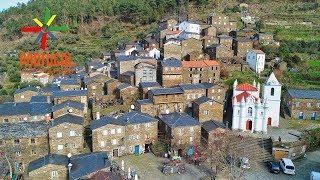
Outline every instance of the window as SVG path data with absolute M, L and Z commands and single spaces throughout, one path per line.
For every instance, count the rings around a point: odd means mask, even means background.
M 111 132 L 111 134 L 115 134 L 116 130 L 114 129 L 112 129 Z
M 19 144 L 20 142 L 20 140 L 19 139 L 15 139 L 14 142 L 15 144 Z
M 146 123 L 145 126 L 149 128 L 151 125 L 150 123 Z
M 24 99 L 25 98 L 24 95 L 21 95 L 21 98 Z
M 311 103 L 307 103 L 307 107 L 311 107 Z
M 139 125 L 134 125 L 134 129 L 138 129 L 139 127 Z
M 116 145 L 117 144 L 117 140 L 115 139 L 113 139 L 112 142 L 113 145 Z
M 193 142 L 193 137 L 190 137 L 190 142 Z
M 108 133 L 108 131 L 107 130 L 103 130 L 103 135 L 107 135 Z
M 21 156 L 21 152 L 19 151 L 17 151 L 16 154 L 16 156 Z
M 178 131 L 181 136 L 182 134 L 182 129 L 178 129 L 180 130 Z
M 238 115 L 240 115 L 240 110 L 238 110 Z
M 299 107 L 300 106 L 300 102 L 296 102 L 296 107 Z
M 139 139 L 141 137 L 138 135 L 136 135 L 136 139 Z
M 30 141 L 31 143 L 35 143 L 35 139 L 33 137 Z
M 190 127 L 190 132 L 194 132 L 194 127 Z
M 4 122 L 7 123 L 10 121 L 8 119 L 4 119 Z
M 96 86 L 92 86 L 92 89 L 96 89 Z
M 74 132 L 73 130 L 69 132 L 70 134 L 70 136 L 76 136 L 75 130 Z
M 253 114 L 252 109 L 250 106 L 248 109 L 248 115 L 251 116 L 252 116 L 252 112 Z
M 60 132 L 57 133 L 57 138 L 62 138 L 62 133 Z
M 216 92 L 214 91 L 216 90 L 212 89 L 212 93 Z
M 178 140 L 178 144 L 181 144 L 181 140 Z
M 105 147 L 105 142 L 103 141 L 100 142 L 100 147 Z
M 320 103 L 317 103 L 317 107 L 320 108 Z
M 271 96 L 274 96 L 274 88 L 271 88 Z
M 59 151 L 63 150 L 63 145 L 58 145 L 58 151 Z
M 31 151 L 31 155 L 36 155 L 36 150 L 32 149 Z
M 218 93 L 222 92 L 221 91 L 221 89 L 218 89 Z
M 119 135 L 122 131 L 122 129 L 120 128 L 119 129 L 118 127 L 117 132 Z
M 204 114 L 207 115 L 208 115 L 208 110 L 204 110 Z
M 58 176 L 58 172 L 56 171 L 52 171 L 51 174 L 51 178 L 56 178 Z

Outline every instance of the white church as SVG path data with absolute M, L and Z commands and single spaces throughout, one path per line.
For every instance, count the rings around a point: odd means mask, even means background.
M 247 83 L 242 84 L 238 84 L 236 79 L 233 86 L 233 95 L 232 104 L 233 108 L 232 125 L 232 130 L 239 130 L 253 132 L 260 132 L 267 133 L 267 126 L 278 127 L 279 123 L 280 106 L 281 98 L 281 85 L 273 73 L 272 73 L 267 80 L 263 86 L 262 93 L 262 98 L 260 98 L 260 83 L 256 83 L 255 80 L 252 85 Z

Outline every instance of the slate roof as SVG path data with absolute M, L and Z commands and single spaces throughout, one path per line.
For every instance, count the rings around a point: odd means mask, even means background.
M 56 111 L 65 107 L 69 107 L 74 108 L 81 110 L 85 109 L 84 108 L 84 107 L 83 103 L 78 102 L 76 101 L 68 100 L 66 101 L 65 101 L 52 107 L 52 111 Z
M 60 85 L 80 85 L 80 84 L 77 79 L 73 78 L 68 78 L 66 79 L 61 79 Z
M 203 96 L 199 98 L 194 101 L 194 103 L 199 104 L 205 103 L 211 101 L 211 99 L 205 96 Z
M 130 87 L 131 85 L 127 83 L 122 83 L 118 85 L 117 88 L 119 90 L 120 90 Z
M 19 103 L 11 102 L 9 103 L 5 103 L 1 105 L 0 106 L 0 116 L 5 116 L 24 115 L 29 115 L 33 116 L 38 115 L 42 115 L 46 114 L 51 113 L 51 109 L 52 105 L 49 103 L 39 103 L 21 102 Z
M 96 120 L 91 121 L 90 125 L 90 129 L 93 130 L 104 126 L 108 124 L 120 125 L 123 126 L 123 121 L 121 121 L 115 118 L 107 116 L 103 116 L 103 117 L 100 118 L 102 119 Z
M 93 69 L 97 69 L 101 68 L 105 66 L 102 62 L 96 61 L 90 61 L 85 64 L 90 67 L 91 66 L 93 66 Z
M 212 87 L 216 85 L 213 83 L 200 83 L 204 85 L 206 89 L 212 88 Z
M 174 127 L 191 126 L 200 125 L 199 121 L 197 120 L 185 113 L 180 113 L 177 112 L 169 114 L 164 114 L 160 116 L 159 115 L 159 119 L 169 126 L 169 127 L 174 128 Z
M 124 55 L 120 55 L 118 58 L 119 61 L 130 61 L 140 59 L 153 59 L 155 58 L 140 56 L 133 56 L 129 55 L 131 56 Z
M 160 87 L 160 84 L 157 82 L 140 82 L 139 87 L 140 85 L 140 88 L 144 89 L 150 87 Z
M 172 88 L 161 88 L 153 89 L 148 92 L 150 92 L 154 95 L 158 95 L 173 94 L 183 94 L 183 90 L 179 87 L 174 87 Z
M 92 153 L 76 155 L 71 157 L 71 161 L 72 167 L 69 174 L 69 179 L 80 179 L 85 176 L 103 169 L 110 167 L 111 165 L 106 152 L 94 152 Z
M 69 91 L 59 91 L 53 92 L 53 96 L 54 98 L 61 97 L 66 97 L 81 96 L 86 96 L 87 94 L 87 90 L 71 90 Z
M 40 96 L 32 96 L 30 102 L 37 102 L 40 103 L 38 102 L 46 103 L 48 99 L 48 97 L 43 95 L 38 95 Z
M 158 120 L 154 118 L 147 114 L 142 113 L 137 111 L 130 111 L 132 112 L 128 112 L 119 117 L 118 120 L 122 121 L 123 125 L 136 124 L 147 123 L 156 121 Z
M 60 87 L 54 84 L 50 84 L 48 85 L 41 90 L 42 92 L 47 93 L 52 93 L 58 91 L 60 91 Z
M 54 119 L 55 120 L 51 121 L 51 127 L 52 127 L 65 123 L 69 123 L 83 125 L 84 119 L 83 117 L 78 116 L 70 114 L 65 114 L 67 115 L 64 115 Z
M 16 90 L 15 93 L 16 94 L 21 93 L 27 91 L 31 91 L 38 92 L 38 89 L 37 88 L 32 86 L 30 86 L 20 89 Z
M 204 122 L 200 125 L 204 128 L 202 129 L 204 129 L 208 132 L 209 132 L 215 129 L 220 128 L 226 128 L 225 125 L 222 124 L 216 121 L 212 120 Z
M 293 89 L 288 89 L 288 93 L 294 98 L 305 99 L 320 99 L 320 90 L 315 90 Z
M 182 90 L 186 90 L 201 89 L 206 89 L 206 85 L 205 87 L 202 83 L 197 83 L 199 84 L 182 84 L 178 85 L 180 86 Z
M 37 121 L 33 122 L 29 122 L 11 123 L 1 123 L 0 126 L 0 139 L 14 139 L 26 137 L 30 138 L 33 137 L 37 137 L 46 136 L 48 133 L 48 125 L 46 122 L 42 121 Z
M 64 166 L 67 168 L 68 160 L 69 158 L 65 155 L 53 154 L 49 154 L 45 156 L 35 160 L 29 163 L 28 168 L 28 172 L 30 172 L 40 168 L 49 164 L 59 165 Z
M 152 101 L 149 99 L 144 99 L 142 100 L 137 100 L 137 104 L 142 104 L 140 105 L 147 104 L 152 104 Z
M 174 59 L 169 59 L 161 61 L 161 65 L 164 67 L 182 67 L 182 64 L 180 60 Z

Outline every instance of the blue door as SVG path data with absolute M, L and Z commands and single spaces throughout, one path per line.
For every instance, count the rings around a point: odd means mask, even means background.
M 139 154 L 140 150 L 139 145 L 135 145 L 137 146 L 134 146 L 134 153 L 135 155 L 139 155 L 140 153 Z
M 304 118 L 304 116 L 303 112 L 301 112 L 300 111 L 299 116 L 298 118 L 301 120 L 305 119 Z
M 317 116 L 316 112 L 313 112 L 311 116 L 311 120 L 316 120 L 316 116 Z

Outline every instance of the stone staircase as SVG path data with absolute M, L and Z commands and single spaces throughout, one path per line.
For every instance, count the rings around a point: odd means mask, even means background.
M 231 140 L 230 146 L 232 151 L 235 152 L 237 157 L 245 157 L 249 158 L 250 164 L 261 163 L 262 163 L 273 160 L 272 153 L 272 140 L 268 138 L 259 137 L 254 137 L 244 136 L 241 138 L 237 136 Z

